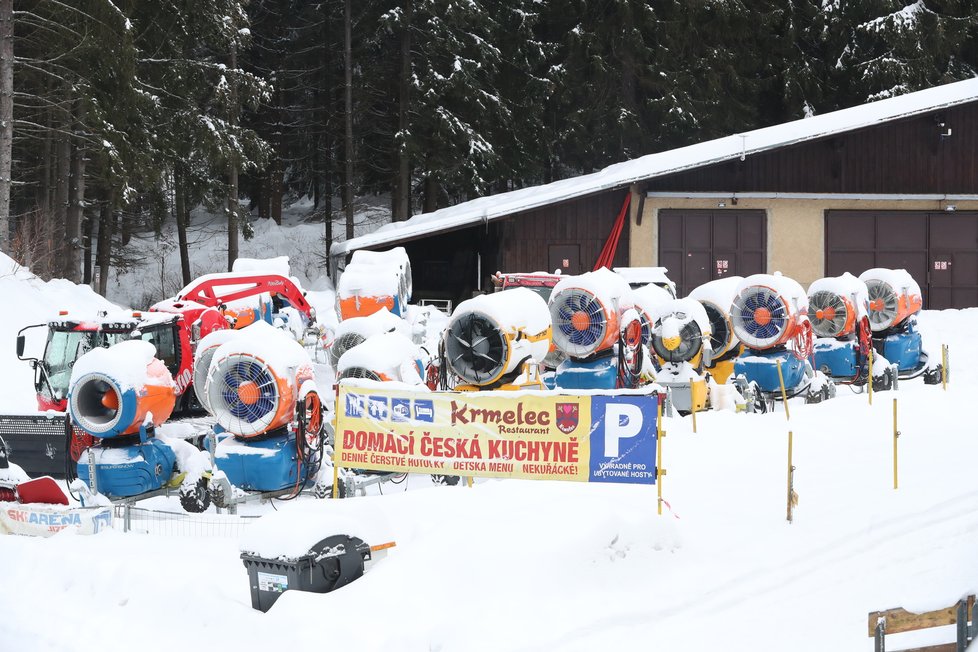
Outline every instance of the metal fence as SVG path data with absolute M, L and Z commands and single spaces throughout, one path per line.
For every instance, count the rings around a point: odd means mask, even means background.
M 113 527 L 125 532 L 135 532 L 167 536 L 196 537 L 218 537 L 237 538 L 246 527 L 261 516 L 255 515 L 209 514 L 192 514 L 185 512 L 175 512 L 142 508 L 126 504 L 119 504 L 114 507 Z

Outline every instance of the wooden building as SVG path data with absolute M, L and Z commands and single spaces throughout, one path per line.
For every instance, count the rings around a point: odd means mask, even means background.
M 351 250 L 405 246 L 411 258 L 417 296 L 461 299 L 486 286 L 491 272 L 555 270 L 575 274 L 592 269 L 624 203 L 629 200 L 627 225 L 622 230 L 614 265 L 665 266 L 683 295 L 701 283 L 723 276 L 780 271 L 806 286 L 822 276 L 861 272 L 875 266 L 907 269 L 921 285 L 927 308 L 978 307 L 978 82 L 976 78 L 827 114 L 646 156 L 588 175 L 478 199 L 386 227 L 333 247 L 331 254 L 338 265 Z

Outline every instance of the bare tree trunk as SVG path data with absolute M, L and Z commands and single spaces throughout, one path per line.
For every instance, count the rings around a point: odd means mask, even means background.
M 82 210 L 82 217 L 83 255 L 83 284 L 88 285 L 92 284 L 93 263 L 92 256 L 92 241 L 94 226 L 94 220 L 88 211 Z
M 187 231 L 189 211 L 186 205 L 186 178 L 178 164 L 174 172 L 174 196 L 175 204 L 174 209 L 177 227 L 183 286 L 188 285 L 192 280 L 191 275 Z
M 398 135 L 395 146 L 397 147 L 398 172 L 395 187 L 396 202 L 393 208 L 394 222 L 410 219 L 411 191 L 410 168 L 410 158 L 407 148 L 407 136 L 410 125 L 409 116 L 412 61 L 411 56 L 411 25 L 413 9 L 412 0 L 404 0 L 403 22 L 401 36 L 401 62 Z
M 278 225 L 282 225 L 282 218 L 284 186 L 284 172 L 281 158 L 277 155 L 271 168 L 270 185 L 270 216 Z
M 71 239 L 72 234 L 67 223 L 67 209 L 69 201 L 69 182 L 71 163 L 71 143 L 68 134 L 71 128 L 71 124 L 66 124 L 62 121 L 59 125 L 61 129 L 56 142 L 56 169 L 53 208 L 52 213 L 55 227 L 61 234 L 60 242 L 54 243 L 59 253 L 56 257 L 56 262 L 52 267 L 58 274 L 63 276 L 66 268 L 66 262 L 70 256 Z
M 230 162 L 229 177 L 228 216 L 228 271 L 232 271 L 233 265 L 238 256 L 239 209 L 238 202 L 238 163 L 236 153 L 232 153 Z M 232 127 L 236 126 L 238 109 L 237 76 L 237 44 L 235 40 L 231 45 L 230 60 L 230 66 L 232 70 L 231 103 L 231 110 L 230 123 Z
M 322 171 L 323 195 L 321 199 L 323 203 L 324 237 L 327 259 L 333 239 L 333 219 L 332 208 L 333 196 L 332 177 L 331 130 L 331 110 L 333 106 L 333 89 L 330 61 L 331 46 L 329 41 L 330 29 L 330 22 L 329 3 L 323 2 L 323 53 L 321 94 L 322 100 L 321 104 L 324 108 L 322 117 L 323 140 L 321 149 L 322 155 Z M 328 274 L 330 266 L 326 265 Z
M 103 195 L 103 200 L 100 207 L 97 250 L 96 255 L 96 260 L 99 270 L 98 293 L 105 297 L 107 291 L 107 286 L 111 263 L 112 240 L 115 222 L 113 218 L 114 208 L 114 199 L 111 190 L 104 190 Z
M 344 109 L 345 131 L 344 143 L 345 167 L 343 195 L 343 201 L 346 220 L 346 240 L 352 239 L 354 235 L 353 179 L 354 173 L 352 95 L 352 73 L 351 0 L 345 0 L 344 11 L 344 72 L 345 76 L 344 89 Z
M 438 206 L 438 202 L 439 186 L 438 182 L 434 177 L 429 175 L 424 179 L 424 199 L 423 212 L 428 213 L 437 210 Z
M 85 244 L 83 238 L 83 230 L 85 183 L 85 150 L 80 139 L 84 117 L 84 110 L 80 101 L 76 101 L 73 114 L 75 116 L 73 130 L 75 145 L 72 149 L 71 156 L 68 205 L 66 211 L 66 239 L 69 249 L 65 259 L 65 272 L 64 277 L 76 283 L 82 282 L 82 257 L 85 251 Z
M 10 195 L 11 185 L 13 118 L 13 0 L 0 0 L 0 252 L 10 252 Z

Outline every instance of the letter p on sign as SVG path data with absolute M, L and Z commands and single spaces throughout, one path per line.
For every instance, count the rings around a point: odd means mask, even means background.
M 610 403 L 605 407 L 604 442 L 604 456 L 610 458 L 616 458 L 620 456 L 619 447 L 620 440 L 634 437 L 640 433 L 643 421 L 643 416 L 639 406 L 627 403 Z

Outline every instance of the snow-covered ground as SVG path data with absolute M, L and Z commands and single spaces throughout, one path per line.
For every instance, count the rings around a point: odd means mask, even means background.
M 344 501 L 306 499 L 242 509 L 250 515 L 276 512 L 276 537 L 328 535 L 352 519 L 366 532 L 383 531 L 398 545 L 363 578 L 332 594 L 285 593 L 267 614 L 253 610 L 240 544 L 253 540 L 265 519 L 240 519 L 211 513 L 133 525 L 153 533 L 110 531 L 87 537 L 63 533 L 49 539 L 0 536 L 0 651 L 69 650 L 171 650 L 198 647 L 245 652 L 290 649 L 491 651 L 515 650 L 871 650 L 866 614 L 893 606 L 923 611 L 946 606 L 978 590 L 978 438 L 972 401 L 978 385 L 978 309 L 922 313 L 919 325 L 929 345 L 950 344 L 953 373 L 947 392 L 916 379 L 868 400 L 841 387 L 837 398 L 818 406 L 792 401 L 790 422 L 782 411 L 764 415 L 717 412 L 698 414 L 696 434 L 690 417 L 665 419 L 663 492 L 669 508 L 656 515 L 656 487 L 478 480 L 473 488 L 435 486 L 422 475 L 368 496 Z M 0 294 L 19 310 L 0 326 L 0 412 L 34 409 L 29 366 L 15 359 L 13 338 L 21 325 L 47 319 L 59 306 L 95 310 L 104 303 L 88 290 L 58 281 L 46 284 L 7 270 L 10 261 L 0 258 Z M 789 429 L 794 436 L 795 489 L 800 497 L 793 524 L 786 521 L 787 443 Z M 894 635 L 891 648 L 952 640 L 953 632 Z M 893 490 L 892 400 L 899 400 L 899 489 Z M 156 498 L 144 506 L 179 511 L 175 499 Z

